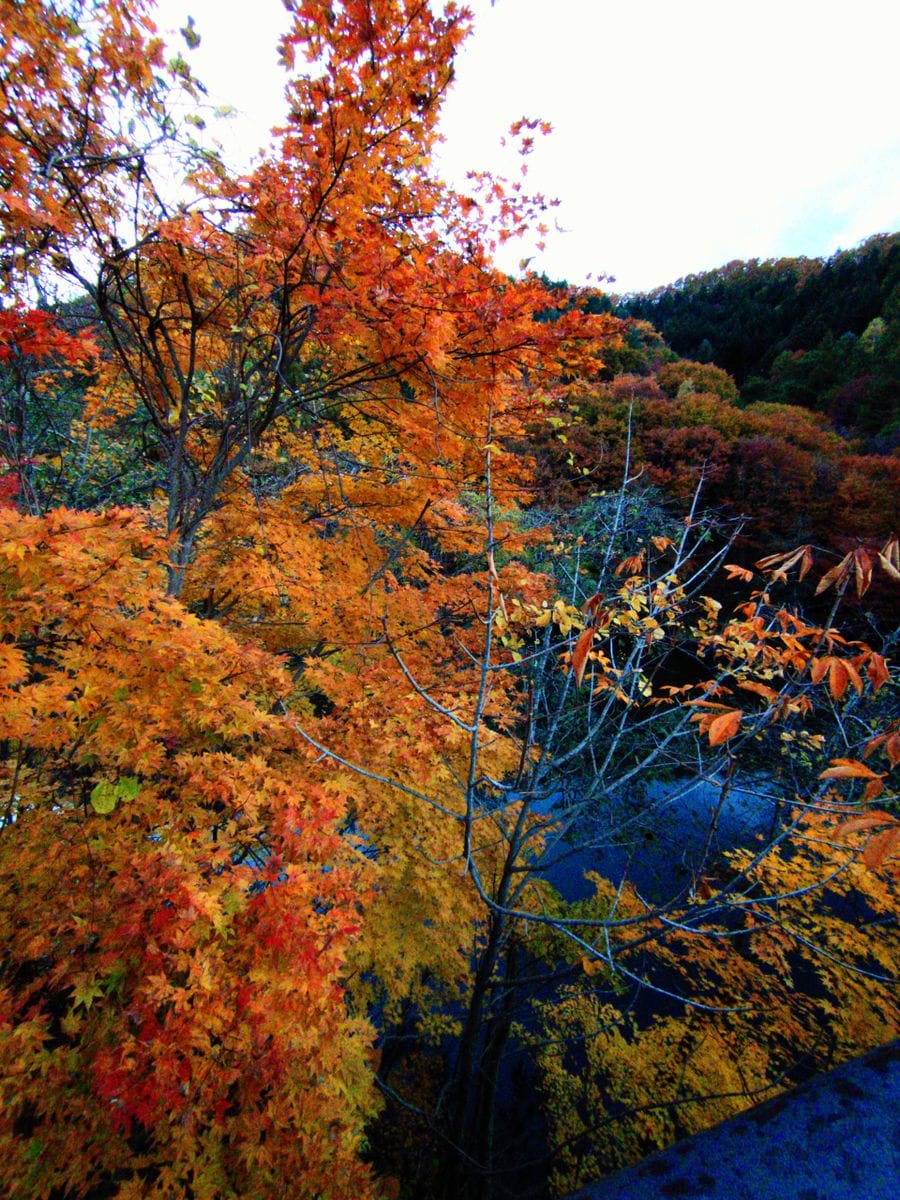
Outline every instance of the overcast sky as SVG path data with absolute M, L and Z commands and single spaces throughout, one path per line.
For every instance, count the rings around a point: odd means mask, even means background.
M 555 128 L 531 155 L 529 180 L 537 191 L 560 198 L 555 230 L 531 266 L 572 282 L 614 275 L 613 291 L 641 290 L 739 258 L 830 254 L 875 233 L 900 229 L 900 4 L 895 0 L 752 0 L 494 0 L 470 0 L 476 30 L 462 52 L 442 127 L 448 139 L 440 157 L 445 176 L 462 187 L 467 169 L 501 167 L 499 140 L 512 121 L 524 115 L 546 118 Z M 160 26 L 172 29 L 192 13 L 203 40 L 194 67 L 217 100 L 229 101 L 243 112 L 228 137 L 246 151 L 260 144 L 280 115 L 282 77 L 273 57 L 276 39 L 288 19 L 279 0 L 161 0 Z M 516 245 L 501 266 L 511 269 L 535 248 Z

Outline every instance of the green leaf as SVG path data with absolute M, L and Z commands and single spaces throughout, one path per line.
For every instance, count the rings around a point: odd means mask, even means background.
M 95 785 L 90 794 L 90 802 L 95 812 L 102 815 L 111 814 L 119 801 L 136 799 L 140 791 L 140 781 L 135 777 L 125 776 L 114 782 L 102 780 Z
M 242 910 L 246 905 L 246 898 L 241 892 L 230 889 L 223 894 L 221 901 L 221 907 L 224 913 L 229 917 Z
M 122 800 L 131 800 L 136 799 L 140 792 L 141 785 L 138 777 L 126 776 L 120 778 L 116 786 L 119 798 Z
M 114 811 L 118 798 L 114 784 L 104 780 L 99 782 L 92 790 L 90 796 L 90 803 L 97 814 L 108 814 Z
M 87 976 L 76 981 L 73 993 L 73 1009 L 82 1006 L 88 1011 L 95 1000 L 103 995 L 102 983 L 98 980 L 91 981 Z
M 126 975 L 126 969 L 118 965 L 103 981 L 102 986 L 106 995 L 110 995 L 118 991 Z

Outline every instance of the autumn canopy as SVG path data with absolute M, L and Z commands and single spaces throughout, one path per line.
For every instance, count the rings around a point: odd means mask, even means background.
M 444 186 L 431 165 L 440 108 L 471 19 L 466 9 L 418 0 L 285 0 L 290 26 L 279 46 L 287 115 L 250 172 L 230 170 L 209 131 L 214 121 L 191 67 L 192 22 L 180 50 L 162 46 L 148 0 L 0 0 L 0 769 L 0 1179 L 5 1194 L 30 1198 L 500 1197 L 523 1193 L 509 1103 L 514 1058 L 542 1103 L 540 1185 L 561 1192 L 896 1032 L 894 877 L 899 842 L 890 774 L 900 758 L 884 637 L 836 627 L 839 606 L 900 580 L 897 541 L 879 527 L 828 561 L 811 545 L 758 555 L 725 500 L 713 514 L 684 482 L 692 452 L 682 435 L 676 487 L 645 494 L 636 455 L 654 453 L 634 384 L 616 384 L 636 329 L 591 293 L 500 273 L 492 255 L 510 237 L 541 238 L 550 202 L 515 180 L 473 175 L 466 195 Z M 662 836 L 666 818 L 644 799 L 649 782 L 703 781 L 718 796 L 685 881 L 657 894 L 593 869 L 578 900 L 555 885 L 554 865 L 600 846 Z M 765 820 L 739 841 L 720 846 L 716 825 L 733 786 L 768 773 Z M 708 421 L 739 420 L 725 373 L 710 367 L 697 385 Z M 615 423 L 618 486 L 596 489 L 592 472 L 606 468 Z M 526 160 L 541 122 L 523 118 L 510 133 Z

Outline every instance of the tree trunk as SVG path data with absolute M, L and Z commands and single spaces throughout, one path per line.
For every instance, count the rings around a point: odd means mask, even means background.
M 477 1138 L 477 1157 L 485 1168 L 474 1189 L 477 1200 L 491 1200 L 493 1193 L 494 1140 L 495 1131 L 497 1091 L 500 1067 L 511 1027 L 516 997 L 516 978 L 518 970 L 517 941 L 511 938 L 505 956 L 502 1000 L 499 1012 L 491 1018 L 486 1037 L 479 1083 L 476 1094 L 474 1133 Z
M 443 1200 L 459 1200 L 465 1193 L 466 1177 L 475 1174 L 480 1177 L 483 1165 L 477 1158 L 478 1139 L 472 1134 L 474 1119 L 478 1111 L 478 1081 L 483 1055 L 484 1009 L 494 971 L 505 940 L 507 920 L 503 915 L 494 913 L 491 919 L 488 941 L 480 957 L 454 1067 L 450 1092 L 451 1104 L 442 1192 Z

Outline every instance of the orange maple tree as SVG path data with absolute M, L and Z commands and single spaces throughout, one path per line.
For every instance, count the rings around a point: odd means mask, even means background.
M 8 281 L 24 295 L 43 272 L 68 274 L 87 291 L 102 326 L 99 372 L 86 397 L 85 420 L 110 428 L 137 410 L 144 420 L 144 448 L 159 464 L 163 498 L 144 513 L 56 514 L 29 524 L 11 512 L 4 536 L 4 775 L 8 787 L 4 820 L 4 1178 L 34 1195 L 116 1186 L 121 1194 L 271 1195 L 288 1178 L 294 1195 L 367 1195 L 367 1174 L 358 1157 L 362 1121 L 374 1108 L 371 1074 L 360 1073 L 372 1028 L 348 1010 L 347 978 L 373 979 L 391 1003 L 410 997 L 429 967 L 456 983 L 464 976 L 477 896 L 464 885 L 454 920 L 432 932 L 421 913 L 446 907 L 446 870 L 464 819 L 454 781 L 470 757 L 470 738 L 442 753 L 431 710 L 417 698 L 372 722 L 370 697 L 389 694 L 408 668 L 396 645 L 430 623 L 434 636 L 410 655 L 410 668 L 434 667 L 447 615 L 463 636 L 439 686 L 447 707 L 468 701 L 472 687 L 460 664 L 479 647 L 471 607 L 485 604 L 498 568 L 447 581 L 409 535 L 417 528 L 448 556 L 473 550 L 481 533 L 457 498 L 493 462 L 493 489 L 511 502 L 526 469 L 505 447 L 536 403 L 522 376 L 557 387 L 564 372 L 595 363 L 618 325 L 578 314 L 549 328 L 532 319 L 544 300 L 536 280 L 513 283 L 490 266 L 484 210 L 495 205 L 505 237 L 541 206 L 488 180 L 484 200 L 454 198 L 427 170 L 439 100 L 468 22 L 465 12 L 389 2 L 375 5 L 297 3 L 280 53 L 287 64 L 299 48 L 308 63 L 289 85 L 291 115 L 270 156 L 249 178 L 234 177 L 209 153 L 193 159 L 190 201 L 170 208 L 154 185 L 152 153 L 165 141 L 172 156 L 185 150 L 169 120 L 162 52 L 145 5 L 15 5 L 4 50 L 3 243 Z M 317 763 L 316 737 L 348 744 L 366 761 L 388 745 L 377 780 Z M 478 699 L 477 736 L 506 717 L 507 689 Z M 427 781 L 431 820 L 396 803 L 395 769 L 409 798 Z M 502 738 L 490 733 L 476 755 L 499 774 L 510 766 Z M 290 679 L 269 648 L 304 666 Z M 174 60 L 167 73 L 190 89 L 190 71 Z M 320 709 L 341 707 L 340 739 Z M 386 863 L 376 872 L 364 848 L 375 844 Z M 215 624 L 178 607 L 180 593 Z M 61 905 L 55 885 L 62 875 L 73 895 Z M 352 1001 L 362 1015 L 369 982 Z
M 37 1196 L 86 1193 L 104 1181 L 116 1180 L 121 1194 L 167 1195 L 190 1188 L 201 1194 L 272 1195 L 287 1170 L 305 1179 L 302 1194 L 368 1195 L 368 1181 L 355 1153 L 373 1099 L 365 1063 L 372 1030 L 346 1014 L 341 977 L 365 890 L 334 829 L 344 803 L 338 791 L 299 783 L 295 773 L 296 735 L 270 709 L 289 684 L 276 662 L 164 598 L 164 546 L 140 514 L 59 512 L 41 521 L 5 513 L 2 535 L 4 804 L 0 844 L 3 959 L 1 1035 L 3 1190 Z

